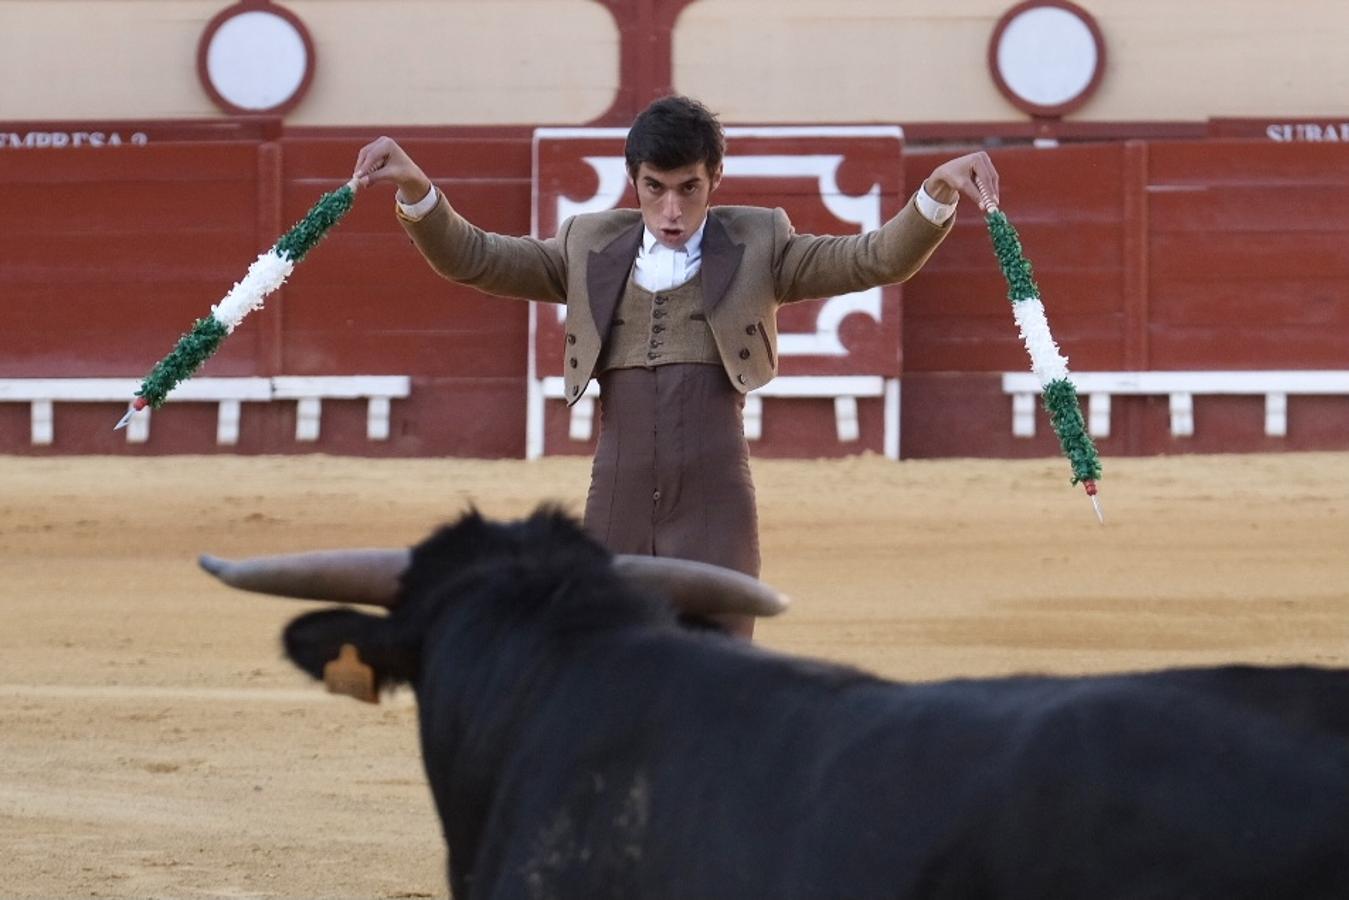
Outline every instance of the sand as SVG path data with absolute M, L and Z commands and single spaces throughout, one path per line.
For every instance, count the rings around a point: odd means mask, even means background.
M 472 502 L 491 516 L 517 516 L 543 500 L 560 500 L 579 513 L 589 462 L 575 458 L 538 461 L 392 460 L 304 457 L 0 458 L 0 847 L 0 897 L 445 897 L 444 853 L 417 751 L 414 707 L 406 691 L 376 708 L 326 694 L 281 659 L 277 638 L 283 623 L 309 605 L 233 592 L 211 583 L 194 565 L 200 551 L 227 556 L 341 546 L 410 544 Z M 777 650 L 848 662 L 894 678 L 924 680 L 1033 671 L 1082 673 L 1222 662 L 1349 664 L 1349 453 L 1107 459 L 1102 528 L 1061 460 L 902 462 L 869 456 L 833 461 L 757 461 L 765 579 L 795 598 L 789 614 L 759 626 L 760 643 Z

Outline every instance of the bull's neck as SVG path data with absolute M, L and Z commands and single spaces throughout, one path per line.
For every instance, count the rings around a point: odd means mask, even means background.
M 536 710 L 546 703 L 555 670 L 554 653 L 546 644 L 552 639 L 535 629 L 501 627 L 498 619 L 493 633 L 484 633 L 484 628 L 470 622 L 446 629 L 448 640 L 440 641 L 432 657 L 424 661 L 422 683 L 417 687 L 423 757 L 429 782 L 444 827 L 454 878 L 470 878 L 480 850 L 481 832 L 493 812 L 510 749 L 519 746 L 526 711 Z

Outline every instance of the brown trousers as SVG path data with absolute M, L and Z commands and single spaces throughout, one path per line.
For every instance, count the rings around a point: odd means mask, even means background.
M 601 426 L 585 513 L 585 528 L 613 552 L 687 559 L 720 565 L 758 578 L 760 567 L 756 504 L 743 425 L 743 396 L 732 387 L 722 366 L 693 363 L 609 370 L 601 375 Z

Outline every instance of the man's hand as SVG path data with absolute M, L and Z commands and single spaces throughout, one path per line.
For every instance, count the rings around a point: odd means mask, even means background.
M 382 182 L 393 182 L 397 187 L 398 199 L 406 204 L 413 204 L 425 197 L 432 188 L 432 184 L 425 174 L 399 145 L 389 137 L 382 136 L 360 149 L 358 154 L 353 175 L 363 187 Z
M 950 160 L 937 167 L 924 183 L 927 193 L 935 200 L 942 203 L 954 203 L 962 193 L 974 200 L 982 211 L 999 203 L 999 176 L 986 152 L 980 151 Z

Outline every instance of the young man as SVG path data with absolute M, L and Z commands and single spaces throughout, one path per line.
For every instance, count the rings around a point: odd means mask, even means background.
M 959 195 L 997 202 L 998 175 L 984 152 L 963 156 L 938 167 L 900 213 L 875 232 L 845 237 L 797 235 L 782 209 L 709 206 L 721 179 L 725 140 L 719 121 L 700 103 L 680 96 L 658 99 L 638 116 L 628 134 L 624 155 L 640 208 L 580 215 L 563 222 L 556 236 L 543 240 L 486 233 L 460 217 L 417 165 L 393 140 L 382 136 L 359 151 L 354 174 L 365 184 L 391 182 L 397 186 L 397 215 L 425 258 L 442 276 L 497 295 L 567 304 L 565 380 L 568 401 L 574 403 L 594 376 L 601 385 L 601 427 L 584 519 L 587 529 L 614 552 L 668 556 L 719 564 L 757 577 L 760 564 L 756 507 L 742 422 L 743 394 L 768 382 L 777 371 L 776 314 L 778 304 L 843 294 L 905 280 L 917 271 L 948 232 Z M 724 623 L 745 638 L 752 634 L 752 619 Z

